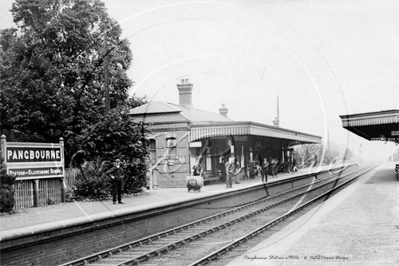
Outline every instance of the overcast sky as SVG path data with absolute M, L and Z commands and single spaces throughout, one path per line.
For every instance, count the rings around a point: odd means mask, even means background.
M 392 143 L 370 143 L 343 129 L 339 115 L 395 109 L 399 109 L 399 0 L 336 0 L 268 1 L 232 0 L 226 1 L 106 0 L 109 15 L 119 21 L 123 31 L 123 37 L 129 39 L 134 60 L 128 76 L 136 83 L 130 92 L 140 96 L 147 95 L 149 99 L 178 103 L 178 93 L 176 85 L 183 77 L 193 83 L 193 104 L 195 108 L 217 112 L 223 103 L 229 110 L 228 117 L 238 121 L 253 121 L 272 125 L 272 120 L 277 116 L 277 95 L 280 101 L 280 126 L 286 128 L 321 136 L 327 139 L 327 131 L 331 141 L 359 152 L 377 157 L 385 157 L 397 147 Z M 13 26 L 10 11 L 12 1 L 1 0 L 1 28 Z

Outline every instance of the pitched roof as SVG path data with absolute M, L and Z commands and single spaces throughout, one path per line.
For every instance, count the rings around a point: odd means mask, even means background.
M 158 101 L 154 101 L 144 105 L 134 108 L 129 111 L 130 115 L 148 114 L 163 113 L 178 113 L 182 111 L 181 108 L 178 108 L 167 103 Z
M 130 115 L 136 116 L 139 115 L 152 114 L 152 116 L 157 115 L 155 114 L 163 115 L 167 113 L 174 113 L 180 115 L 188 121 L 197 122 L 227 122 L 232 120 L 220 114 L 216 113 L 209 112 L 193 108 L 189 108 L 175 104 L 157 101 L 138 107 L 130 110 Z
M 171 105 L 182 110 L 180 114 L 188 120 L 194 122 L 199 122 L 203 121 L 205 122 L 209 122 L 216 121 L 214 122 L 232 121 L 232 120 L 220 114 L 216 113 L 209 112 L 198 109 L 192 108 L 187 108 L 183 106 L 180 106 L 175 104 L 169 103 Z

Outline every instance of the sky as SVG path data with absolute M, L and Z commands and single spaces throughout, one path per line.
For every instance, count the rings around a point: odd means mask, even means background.
M 277 96 L 279 100 L 279 118 L 281 127 L 320 136 L 343 148 L 347 147 L 363 158 L 385 159 L 399 147 L 391 143 L 369 142 L 343 129 L 339 115 L 399 109 L 399 0 L 304 0 L 300 1 L 284 0 L 279 1 L 231 0 L 190 1 L 184 0 L 104 0 L 111 17 L 117 20 L 122 28 L 122 38 L 127 38 L 130 42 L 133 55 L 133 62 L 128 74 L 135 84 L 128 93 L 140 96 L 147 96 L 149 100 L 179 103 L 177 85 L 181 79 L 189 79 L 193 86 L 193 107 L 216 113 L 223 103 L 229 110 L 228 117 L 236 121 L 252 121 L 271 125 L 277 114 Z M 12 1 L 1 0 L 0 23 L 2 29 L 13 25 L 10 10 Z

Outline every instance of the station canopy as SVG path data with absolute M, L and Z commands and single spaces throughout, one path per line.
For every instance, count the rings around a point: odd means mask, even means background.
M 398 143 L 399 131 L 399 110 L 388 110 L 384 111 L 364 113 L 346 115 L 341 115 L 340 117 L 344 128 L 361 137 L 371 141 L 390 141 Z
M 287 129 L 267 125 L 249 121 L 234 121 L 230 122 L 202 123 L 190 123 L 190 141 L 193 141 L 209 137 L 250 135 L 255 136 L 270 137 L 280 139 L 284 139 L 289 141 L 289 146 L 302 144 L 321 143 L 321 137 L 309 134 Z
M 188 129 L 190 143 L 205 138 L 225 136 L 257 136 L 274 138 L 289 141 L 289 146 L 302 144 L 321 143 L 321 137 L 314 135 L 274 126 L 248 121 L 234 121 L 220 114 L 213 113 L 193 108 L 189 108 L 171 103 L 155 101 L 130 110 L 130 114 L 133 120 L 147 123 L 152 125 L 160 131 L 166 123 L 170 128 L 183 126 Z M 153 138 L 158 135 L 155 133 L 148 138 Z

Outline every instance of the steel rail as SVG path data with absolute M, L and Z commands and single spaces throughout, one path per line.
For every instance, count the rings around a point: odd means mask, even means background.
M 134 265 L 144 261 L 152 257 L 158 256 L 162 253 L 173 249 L 177 247 L 201 238 L 209 234 L 223 229 L 248 219 L 266 211 L 281 205 L 304 195 L 328 185 L 341 178 L 338 178 L 327 183 L 319 186 L 298 194 L 291 197 L 267 206 L 245 215 L 230 220 L 221 224 L 200 232 L 181 240 L 171 243 L 160 248 L 147 253 L 137 257 L 128 259 L 124 261 L 114 265 L 115 266 L 119 266 Z
M 292 210 L 283 215 L 282 215 L 270 222 L 252 231 L 244 236 L 204 257 L 189 265 L 190 266 L 201 266 L 207 264 L 212 261 L 216 259 L 245 242 L 266 230 L 277 224 L 315 202 L 323 197 L 328 195 L 337 190 L 356 179 L 363 174 L 368 172 L 378 165 L 376 165 L 369 167 L 364 171 L 356 175 L 352 178 L 337 186 L 327 191 Z
M 178 233 L 182 232 L 187 229 L 196 227 L 200 225 L 219 218 L 225 217 L 230 214 L 241 211 L 255 206 L 307 187 L 311 184 L 306 184 L 273 196 L 262 198 L 254 202 L 214 215 L 168 230 L 125 244 L 79 259 L 60 265 L 61 266 L 68 266 L 85 265 L 96 262 L 98 260 L 105 259 L 118 254 L 118 253 L 130 250 L 137 247 L 152 243 L 154 241 Z M 191 234 L 190 236 L 175 242 L 165 245 L 133 259 L 128 260 L 116 265 L 125 265 L 129 263 L 135 264 L 144 261 L 151 257 L 160 255 L 160 254 L 168 251 L 168 250 L 192 241 L 210 233 L 217 231 L 234 224 L 245 219 L 240 217 L 210 229 L 195 234 Z M 292 197 L 273 204 L 249 214 L 243 216 L 248 218 L 285 203 L 296 198 L 336 181 L 336 179 L 327 183 L 296 195 Z M 314 185 L 332 178 L 337 177 L 337 179 L 343 178 L 361 170 L 362 169 L 357 169 L 340 177 L 332 175 L 329 177 L 318 181 L 314 183 Z

